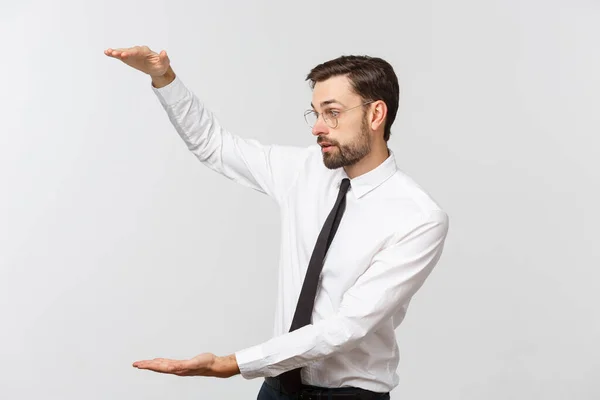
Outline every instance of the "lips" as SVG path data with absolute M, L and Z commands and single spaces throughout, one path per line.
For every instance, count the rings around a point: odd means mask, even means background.
M 323 152 L 328 152 L 332 150 L 335 146 L 331 144 L 327 143 L 322 143 L 320 144 Z
M 317 141 L 317 143 L 321 146 L 322 152 L 327 152 L 333 150 L 336 146 L 334 143 L 326 141 L 327 140 L 323 137 L 319 137 Z

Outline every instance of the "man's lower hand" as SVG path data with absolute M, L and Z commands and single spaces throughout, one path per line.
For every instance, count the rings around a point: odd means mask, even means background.
M 226 378 L 236 375 L 240 373 L 238 365 L 234 355 L 223 357 L 218 357 L 211 353 L 204 353 L 188 360 L 176 360 L 161 358 L 150 360 L 137 361 L 133 363 L 133 366 L 139 369 L 145 369 L 161 373 L 172 374 L 180 376 L 208 376 Z

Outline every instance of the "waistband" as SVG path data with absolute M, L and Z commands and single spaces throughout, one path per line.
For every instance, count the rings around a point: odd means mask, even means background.
M 379 393 L 356 387 L 330 388 L 320 387 L 308 385 L 303 385 L 302 389 L 297 393 L 296 393 L 294 398 L 300 400 L 324 400 L 329 399 L 333 400 L 340 399 L 348 400 L 352 399 L 359 400 L 373 400 L 380 399 L 388 393 Z M 266 377 L 265 382 L 276 391 L 287 395 L 291 395 L 285 391 L 277 377 Z

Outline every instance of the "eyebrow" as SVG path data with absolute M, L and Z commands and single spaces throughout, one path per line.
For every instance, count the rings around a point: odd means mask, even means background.
M 322 107 L 331 104 L 336 103 L 341 105 L 345 107 L 345 105 L 339 101 L 335 99 L 331 99 L 321 102 L 320 105 Z M 314 106 L 311 101 L 311 106 L 314 110 Z

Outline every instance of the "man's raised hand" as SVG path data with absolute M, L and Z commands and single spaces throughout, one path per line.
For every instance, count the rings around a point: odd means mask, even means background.
M 147 46 L 133 46 L 135 47 L 113 49 L 109 48 L 104 51 L 107 56 L 121 60 L 124 63 L 153 77 L 162 77 L 168 71 L 170 64 L 169 58 L 165 50 L 163 50 L 159 53 L 154 52 Z

